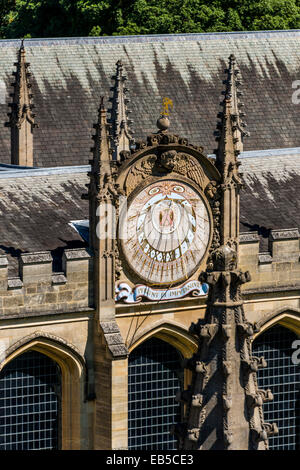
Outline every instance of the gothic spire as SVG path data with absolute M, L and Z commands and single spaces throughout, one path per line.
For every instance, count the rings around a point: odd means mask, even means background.
M 130 151 L 130 146 L 133 141 L 132 135 L 133 133 L 129 127 L 129 125 L 132 121 L 128 119 L 128 115 L 130 112 L 127 108 L 127 104 L 130 100 L 125 96 L 129 90 L 125 86 L 125 82 L 127 78 L 123 73 L 123 65 L 120 59 L 116 64 L 116 73 L 114 77 L 115 83 L 112 89 L 113 91 L 111 114 L 112 134 L 113 160 L 120 160 L 120 152 L 125 151 Z
M 240 108 L 243 105 L 239 99 L 242 94 L 238 89 L 242 82 L 238 78 L 239 73 L 233 53 L 229 58 L 229 65 L 226 71 L 227 75 L 225 82 L 225 86 L 223 105 L 223 112 L 219 114 L 221 121 L 218 125 L 220 131 L 218 139 L 219 143 L 216 152 L 216 166 L 220 172 L 222 184 L 221 209 L 220 240 L 223 245 L 228 244 L 238 252 L 239 228 L 239 193 L 242 186 L 242 182 L 241 175 L 239 171 L 240 161 L 238 161 L 238 156 L 243 149 L 243 139 L 247 134 L 244 129 L 246 125 L 242 120 L 244 113 L 241 113 Z
M 239 110 L 243 105 L 239 99 L 243 94 L 238 90 L 242 82 L 238 78 L 240 72 L 237 67 L 235 57 L 232 53 L 229 58 L 229 65 L 227 71 L 227 78 L 225 81 L 226 87 L 224 93 L 223 108 L 223 112 L 219 114 L 221 121 L 217 126 L 220 131 L 219 136 L 217 139 L 219 141 L 216 158 L 216 165 L 222 174 L 224 182 L 233 175 L 238 175 L 238 168 L 239 164 L 237 160 L 238 155 L 243 151 L 243 140 L 248 134 L 245 130 L 246 125 L 243 121 L 244 114 Z
M 101 97 L 100 106 L 98 110 L 98 116 L 97 123 L 92 127 L 96 130 L 95 135 L 93 135 L 94 145 L 91 149 L 93 153 L 93 157 L 89 162 L 91 165 L 91 170 L 88 174 L 90 181 L 86 186 L 88 187 L 88 194 L 84 194 L 81 198 L 90 200 L 90 245 L 95 249 L 99 244 L 99 234 L 97 233 L 98 217 L 97 209 L 102 201 L 110 201 L 119 198 L 119 189 L 115 182 L 116 171 L 114 167 L 114 163 L 111 158 L 112 151 L 111 146 L 110 129 L 110 125 L 107 121 L 107 112 L 104 103 L 103 97 Z
M 110 161 L 111 148 L 110 147 L 110 136 L 109 134 L 110 126 L 107 121 L 107 112 L 104 105 L 104 99 L 105 98 L 101 97 L 100 104 L 98 111 L 98 116 L 97 123 L 92 126 L 97 131 L 93 137 L 94 142 L 95 140 L 95 145 L 93 149 L 92 148 L 93 154 L 93 160 L 94 164 L 97 160 L 99 162 Z
M 26 54 L 24 44 L 24 40 L 22 40 L 18 55 L 18 61 L 14 64 L 17 69 L 13 74 L 15 77 L 15 82 L 11 84 L 14 86 L 14 91 L 11 95 L 14 99 L 9 105 L 12 111 L 8 113 L 9 121 L 5 124 L 11 128 L 11 160 L 12 164 L 28 166 L 33 166 L 33 128 L 38 126 L 35 122 L 35 115 L 32 111 L 34 107 L 32 100 L 33 96 L 31 92 L 31 84 L 29 79 L 31 74 L 28 70 L 30 64 L 26 60 Z

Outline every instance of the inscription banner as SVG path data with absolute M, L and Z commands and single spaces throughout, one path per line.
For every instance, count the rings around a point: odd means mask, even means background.
M 152 301 L 164 301 L 182 298 L 188 295 L 195 297 L 205 296 L 208 291 L 208 285 L 204 283 L 202 285 L 199 281 L 193 280 L 194 281 L 189 281 L 182 286 L 177 288 L 161 289 L 154 289 L 145 285 L 138 285 L 132 288 L 126 283 L 119 283 L 116 287 L 116 296 L 115 298 L 116 302 L 121 301 L 121 300 L 126 303 L 138 303 L 145 299 Z

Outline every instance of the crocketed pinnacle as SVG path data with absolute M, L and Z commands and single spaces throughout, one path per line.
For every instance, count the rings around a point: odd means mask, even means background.
M 109 161 L 111 152 L 110 143 L 110 136 L 109 132 L 110 130 L 110 126 L 107 121 L 107 113 L 106 109 L 104 105 L 104 99 L 105 98 L 101 97 L 100 104 L 98 111 L 98 118 L 97 123 L 93 126 L 96 131 L 95 135 L 93 137 L 95 144 L 94 148 L 92 150 L 94 154 L 93 161 Z
M 31 92 L 31 84 L 29 80 L 31 74 L 28 70 L 30 63 L 26 62 L 26 54 L 24 45 L 24 41 L 23 39 L 18 54 L 18 61 L 13 64 L 18 68 L 13 74 L 15 77 L 15 82 L 11 84 L 14 86 L 13 101 L 9 106 L 13 109 L 9 114 L 8 112 L 9 120 L 6 126 L 13 127 L 17 127 L 20 129 L 24 121 L 28 121 L 32 127 L 39 127 L 35 122 L 35 115 L 32 111 L 34 107 L 32 100 L 33 96 Z
M 110 143 L 111 143 L 111 139 L 109 131 L 111 126 L 107 121 L 107 113 L 102 96 L 100 104 L 97 123 L 93 126 L 96 131 L 95 135 L 92 137 L 95 143 L 91 150 L 93 153 L 93 157 L 89 162 L 91 165 L 91 170 L 88 174 L 90 181 L 86 186 L 88 187 L 88 194 L 84 194 L 81 198 L 96 201 L 106 200 L 118 198 L 119 194 L 119 186 L 115 183 L 116 171 L 115 166 L 117 162 L 113 162 L 111 158 L 112 151 Z
M 111 151 L 110 146 L 109 124 L 107 122 L 107 113 L 104 104 L 104 98 L 101 96 L 100 105 L 98 111 L 98 116 L 97 123 L 92 126 L 97 132 L 93 135 L 94 145 L 91 149 L 94 157 L 89 162 L 91 166 L 91 170 L 88 174 L 90 180 L 89 184 L 86 185 L 88 189 L 88 194 L 83 194 L 81 199 L 92 199 L 98 195 L 99 195 L 103 186 L 103 173 L 109 169 L 110 170 Z
M 217 139 L 219 142 L 216 152 L 216 165 L 223 175 L 225 182 L 228 176 L 227 171 L 232 172 L 237 175 L 238 171 L 237 156 L 243 151 L 243 141 L 245 136 L 249 135 L 245 130 L 246 125 L 243 120 L 244 114 L 239 109 L 244 105 L 239 101 L 242 94 L 238 89 L 242 83 L 238 77 L 240 72 L 237 67 L 235 57 L 232 53 L 229 58 L 229 65 L 227 71 L 227 78 L 225 81 L 226 87 L 224 93 L 223 108 L 223 112 L 218 115 L 221 119 L 218 125 L 219 133 Z
M 113 91 L 111 114 L 111 118 L 110 120 L 112 127 L 111 131 L 112 139 L 112 148 L 113 152 L 112 154 L 113 160 L 120 160 L 120 152 L 124 151 L 128 152 L 133 141 L 133 137 L 132 136 L 133 132 L 129 127 L 132 121 L 128 119 L 128 114 L 131 112 L 126 108 L 130 100 L 126 96 L 128 89 L 125 85 L 127 78 L 123 73 L 123 65 L 120 59 L 116 64 L 116 73 L 114 77 L 115 83 L 112 89 Z
M 8 113 L 9 119 L 6 126 L 11 128 L 11 163 L 17 165 L 32 167 L 34 162 L 33 155 L 33 128 L 38 126 L 35 120 L 35 115 L 33 111 L 34 106 L 32 102 L 31 84 L 29 79 L 31 75 L 28 69 L 30 64 L 26 60 L 26 56 L 24 44 L 24 40 L 22 40 L 21 46 L 18 52 L 18 60 L 15 64 L 17 70 L 12 73 L 15 78 L 15 82 L 10 85 L 14 87 L 12 95 L 12 101 L 9 105 L 12 111 Z

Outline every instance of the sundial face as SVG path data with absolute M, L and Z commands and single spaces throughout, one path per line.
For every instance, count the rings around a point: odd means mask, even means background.
M 149 284 L 158 285 L 174 284 L 188 279 L 196 269 L 201 261 L 207 249 L 210 237 L 210 220 L 206 206 L 201 196 L 188 184 L 173 180 L 162 180 L 148 186 L 135 196 L 129 205 L 127 213 L 121 224 L 120 230 L 123 252 L 131 269 L 141 278 Z

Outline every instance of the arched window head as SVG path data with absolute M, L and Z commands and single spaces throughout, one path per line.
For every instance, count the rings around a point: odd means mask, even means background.
M 29 350 L 9 362 L 2 370 L 0 374 L 0 450 L 51 450 L 61 448 L 61 370 L 57 363 L 47 356 L 36 351 Z
M 129 396 L 128 403 L 128 449 L 141 450 L 176 449 L 176 438 L 170 434 L 171 426 L 181 421 L 181 405 L 175 401 L 176 394 L 183 386 L 183 373 L 181 365 L 181 355 L 173 346 L 158 338 L 152 337 L 141 344 L 132 351 L 129 357 L 128 368 L 128 392 Z
M 277 324 L 266 330 L 254 340 L 252 348 L 254 356 L 264 356 L 267 362 L 267 367 L 258 371 L 257 376 L 259 388 L 265 390 L 269 388 L 274 396 L 273 400 L 264 404 L 264 420 L 271 423 L 275 422 L 279 430 L 278 434 L 269 438 L 269 443 L 270 449 L 277 450 L 295 450 L 300 448 L 300 372 L 299 365 L 295 364 L 293 360 L 293 355 L 294 351 L 293 344 L 297 337 L 295 333 L 288 329 L 278 324 Z

